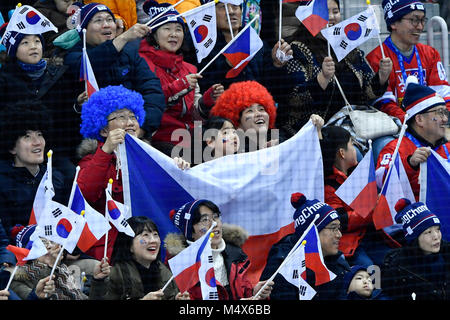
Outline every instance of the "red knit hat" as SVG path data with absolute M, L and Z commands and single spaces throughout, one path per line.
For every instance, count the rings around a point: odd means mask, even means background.
M 230 119 L 235 127 L 239 127 L 241 112 L 255 103 L 264 106 L 265 110 L 269 116 L 269 129 L 273 129 L 275 127 L 276 113 L 276 108 L 274 100 L 272 96 L 265 87 L 255 81 L 245 81 L 241 82 L 237 82 L 230 85 L 217 100 L 210 112 L 210 116 L 218 116 Z

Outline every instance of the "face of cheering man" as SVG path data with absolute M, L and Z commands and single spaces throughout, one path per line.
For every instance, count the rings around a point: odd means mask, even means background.
M 392 40 L 397 47 L 402 51 L 408 51 L 415 45 L 419 42 L 420 36 L 424 29 L 427 21 L 425 17 L 425 13 L 419 10 L 415 10 L 404 16 L 399 20 L 390 25 L 392 30 L 391 35 Z

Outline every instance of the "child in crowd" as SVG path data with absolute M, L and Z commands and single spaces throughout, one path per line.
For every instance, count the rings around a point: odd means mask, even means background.
M 375 289 L 370 275 L 365 267 L 358 265 L 356 265 L 351 268 L 351 270 L 344 275 L 344 290 L 346 290 L 346 300 L 389 300 L 383 293 L 381 289 Z

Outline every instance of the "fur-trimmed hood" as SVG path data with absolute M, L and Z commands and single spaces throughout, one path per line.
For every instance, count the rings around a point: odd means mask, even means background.
M 98 140 L 94 139 L 87 138 L 83 139 L 79 146 L 77 148 L 76 153 L 78 160 L 80 160 L 86 156 L 90 154 L 94 154 L 96 152 L 98 144 Z
M 222 228 L 222 237 L 225 242 L 232 244 L 236 246 L 241 247 L 248 238 L 249 237 L 248 232 L 241 227 L 237 225 L 223 223 Z M 164 246 L 170 256 L 172 257 L 176 255 L 188 246 L 185 238 L 183 234 L 179 233 L 170 233 L 165 236 L 164 242 Z

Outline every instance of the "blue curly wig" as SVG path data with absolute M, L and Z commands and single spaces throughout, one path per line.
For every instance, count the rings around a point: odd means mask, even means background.
M 82 106 L 80 132 L 84 137 L 104 141 L 104 137 L 100 135 L 101 130 L 108 126 L 107 118 L 112 112 L 126 108 L 134 113 L 138 120 L 139 125 L 142 126 L 145 119 L 144 101 L 141 94 L 119 85 L 120 86 L 109 86 L 101 89 L 93 94 Z

